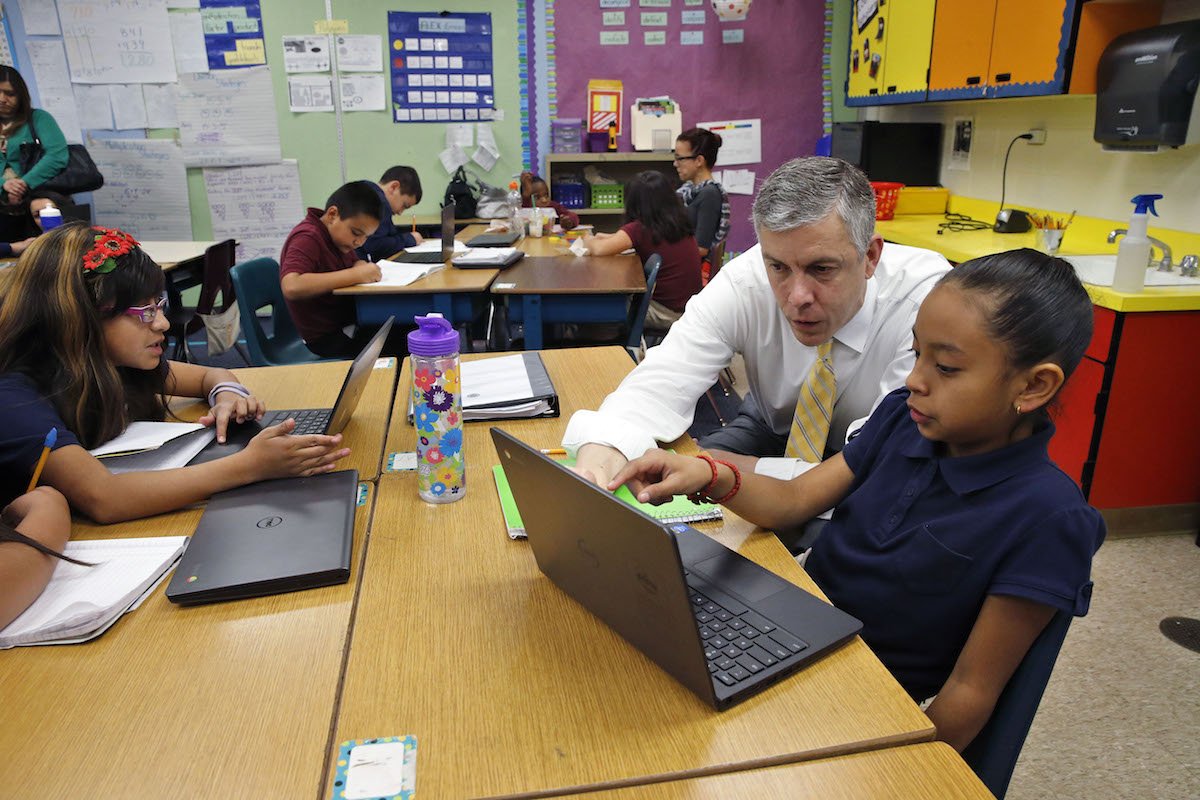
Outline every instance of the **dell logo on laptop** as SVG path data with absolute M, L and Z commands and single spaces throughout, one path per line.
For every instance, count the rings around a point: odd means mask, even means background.
M 261 529 L 267 529 L 276 527 L 282 524 L 283 520 L 282 516 L 270 516 L 257 521 L 256 526 Z

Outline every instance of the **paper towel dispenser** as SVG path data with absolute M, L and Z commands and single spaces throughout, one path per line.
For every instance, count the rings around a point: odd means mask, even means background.
M 1103 52 L 1097 68 L 1097 91 L 1094 139 L 1108 150 L 1154 151 L 1162 147 L 1173 147 L 1200 142 L 1200 103 L 1195 102 L 1200 76 L 1200 20 L 1191 20 L 1126 33 L 1114 39 Z

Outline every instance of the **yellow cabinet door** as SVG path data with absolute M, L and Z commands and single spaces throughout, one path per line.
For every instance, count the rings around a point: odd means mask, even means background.
M 941 0 L 936 7 L 931 55 L 928 100 L 958 99 L 984 96 L 987 84 L 994 18 L 998 0 Z
M 883 93 L 884 72 L 887 64 L 887 45 L 891 10 L 896 3 L 892 2 L 880 6 L 876 14 L 869 19 L 861 30 L 857 17 L 857 2 L 855 6 L 855 18 L 851 23 L 847 93 L 847 100 L 866 100 L 870 102 Z M 881 35 L 880 22 L 883 26 Z
M 935 0 L 893 0 L 884 7 L 890 12 L 887 24 L 891 28 L 886 33 L 888 45 L 883 64 L 883 79 L 881 95 L 906 98 L 911 102 L 923 101 L 928 84 L 927 75 L 930 65 L 935 7 Z
M 988 94 L 995 96 L 1046 94 L 1062 91 L 1064 78 L 1064 38 L 1069 41 L 1073 3 L 1066 0 L 1005 0 L 998 7 L 995 21 L 988 72 L 984 82 L 993 85 Z

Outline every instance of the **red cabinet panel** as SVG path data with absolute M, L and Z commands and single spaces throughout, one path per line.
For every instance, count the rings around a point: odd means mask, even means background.
M 1082 477 L 1085 464 L 1089 458 L 1096 418 L 1095 414 L 1096 400 L 1102 386 L 1105 368 L 1103 364 L 1085 357 L 1067 383 L 1058 399 L 1058 408 L 1051 411 L 1057 429 L 1049 445 L 1049 454 L 1057 465 L 1082 486 Z

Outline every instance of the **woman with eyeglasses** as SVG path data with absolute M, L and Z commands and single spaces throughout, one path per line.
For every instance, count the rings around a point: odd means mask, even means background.
M 712 169 L 716 165 L 718 152 L 723 141 L 720 136 L 702 128 L 692 128 L 680 134 L 675 143 L 674 165 L 682 184 L 677 191 L 686 208 L 694 229 L 701 256 L 706 260 L 713 245 L 727 236 L 730 223 L 730 207 L 727 193 L 721 185 L 713 179 Z
M 119 435 L 134 420 L 162 421 L 168 415 L 167 396 L 207 398 L 211 409 L 199 422 L 215 427 L 218 441 L 224 441 L 230 423 L 261 419 L 266 407 L 227 370 L 169 361 L 164 358 L 166 320 L 163 270 L 123 231 L 69 223 L 35 239 L 6 277 L 0 292 L 0 413 L 6 422 L 0 427 L 0 506 L 25 492 L 49 429 L 57 428 L 57 441 L 41 472 L 41 482 L 60 491 L 74 509 L 103 524 L 171 511 L 206 498 L 215 492 L 266 479 L 328 472 L 350 451 L 341 447 L 341 436 L 290 435 L 295 423 L 289 420 L 261 431 L 243 451 L 205 464 L 161 471 L 113 474 L 87 451 Z

